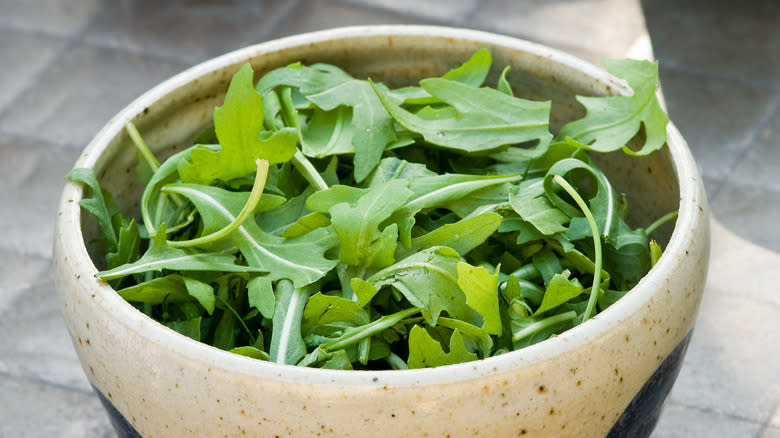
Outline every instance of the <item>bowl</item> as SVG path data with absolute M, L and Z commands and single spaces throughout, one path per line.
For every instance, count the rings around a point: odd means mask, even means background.
M 637 158 L 621 153 L 596 157 L 615 187 L 629 197 L 635 217 L 654 217 L 679 208 L 677 221 L 664 230 L 665 253 L 644 278 L 623 298 L 590 320 L 558 336 L 523 349 L 479 361 L 420 370 L 388 371 L 336 371 L 281 365 L 236 355 L 195 341 L 157 323 L 120 298 L 108 284 L 95 278 L 97 223 L 77 205 L 83 194 L 81 185 L 67 182 L 57 211 L 54 255 L 57 291 L 69 333 L 85 373 L 104 404 L 120 437 L 199 436 L 299 436 L 456 437 L 465 436 L 646 437 L 651 433 L 678 372 L 694 326 L 706 276 L 709 246 L 708 211 L 702 181 L 689 149 L 674 124 L 669 123 L 667 147 L 647 157 Z M 628 93 L 626 86 L 599 67 L 550 48 L 514 38 L 472 30 L 422 26 L 375 26 L 342 28 L 284 38 L 237 50 L 186 70 L 142 95 L 110 120 L 85 149 L 74 166 L 92 168 L 105 188 L 112 192 L 126 213 L 136 212 L 142 186 L 135 176 L 136 153 L 123 127 L 131 120 L 160 157 L 187 145 L 210 121 L 214 107 L 220 105 L 232 75 L 248 61 L 257 74 L 297 61 L 334 63 L 359 77 L 370 77 L 398 87 L 427 76 L 441 75 L 482 47 L 491 50 L 496 68 L 511 65 L 510 81 L 518 94 L 552 100 L 554 127 L 582 112 L 573 95 L 608 95 Z M 489 79 L 495 81 L 501 71 L 495 70 Z

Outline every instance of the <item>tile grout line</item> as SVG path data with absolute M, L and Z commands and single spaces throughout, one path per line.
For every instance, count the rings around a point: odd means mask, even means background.
M 776 412 L 780 411 L 780 402 L 777 404 L 767 420 L 762 424 L 755 438 L 762 438 L 764 434 L 767 430 L 774 429 L 772 423 L 773 417 Z
M 699 413 L 719 416 L 723 418 L 748 423 L 760 425 L 763 422 L 748 418 L 732 413 L 710 408 L 706 408 L 669 400 L 669 405 L 672 405 L 695 411 Z
M 71 392 L 84 395 L 97 397 L 96 393 L 91 390 L 87 390 L 55 382 L 47 381 L 41 378 L 32 378 L 28 376 L 12 374 L 6 371 L 0 371 L 0 378 L 4 377 L 13 380 L 23 380 L 27 382 L 47 387 Z
M 713 70 L 688 67 L 678 62 L 667 61 L 660 58 L 657 52 L 656 57 L 661 60 L 660 68 L 669 70 L 673 72 L 686 74 L 694 76 L 702 76 L 711 79 L 723 80 L 753 87 L 766 89 L 774 91 L 780 90 L 780 81 L 776 80 L 775 81 L 762 79 L 744 79 L 740 75 L 722 74 L 714 73 Z
M 46 64 L 37 72 L 33 74 L 28 83 L 17 92 L 0 111 L 0 119 L 2 119 L 10 109 L 14 107 L 16 100 L 32 87 L 39 82 L 40 78 L 48 71 L 50 67 L 58 64 L 63 58 L 68 51 L 83 41 L 84 36 L 93 23 L 101 14 L 106 7 L 107 0 L 101 0 L 100 5 L 92 15 L 87 19 L 82 27 L 71 35 L 62 39 L 65 43 L 51 60 Z M 61 37 L 38 30 L 33 33 L 40 35 L 44 35 L 55 38 Z M 11 27 L 14 31 L 19 31 L 22 29 Z
M 733 172 L 737 167 L 746 157 L 752 148 L 751 147 L 763 131 L 765 129 L 770 126 L 770 122 L 780 110 L 780 92 L 776 92 L 774 99 L 769 105 L 766 112 L 762 115 L 741 141 L 735 142 L 737 153 L 725 171 L 726 178 L 720 181 L 714 189 L 708 196 L 710 202 L 714 203 L 716 199 L 723 189 L 723 187 L 731 181 Z

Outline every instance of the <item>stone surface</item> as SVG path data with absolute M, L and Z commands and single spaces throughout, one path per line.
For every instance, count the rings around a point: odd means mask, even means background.
M 660 67 L 661 84 L 670 117 L 686 139 L 705 177 L 709 177 L 719 182 L 725 181 L 732 169 L 745 152 L 753 146 L 750 139 L 754 131 L 762 125 L 767 113 L 773 111 L 777 95 L 764 87 L 727 78 L 702 76 L 668 67 L 663 62 Z M 708 191 L 713 192 L 720 187 L 708 186 Z
M 654 431 L 653 438 L 674 438 L 707 437 L 752 438 L 757 437 L 761 426 L 752 422 L 718 413 L 696 409 L 670 402 L 666 407 L 663 414 L 663 420 Z
M 624 57 L 629 50 L 646 32 L 640 2 L 631 0 L 596 0 L 577 2 L 538 0 L 499 0 L 482 3 L 467 20 L 468 24 L 487 30 L 516 36 L 556 47 L 579 55 L 595 63 L 599 63 L 601 59 Z
M 431 0 L 427 1 L 423 4 L 417 0 L 341 0 L 343 3 L 364 6 L 416 17 L 440 21 L 449 25 L 455 25 L 463 23 L 466 20 L 478 9 L 484 7 L 484 3 L 479 0 Z
M 0 315 L 0 330 L 4 335 L 0 340 L 0 369 L 7 373 L 35 381 L 73 389 L 88 393 L 91 388 L 78 361 L 59 309 L 59 306 L 49 268 L 44 275 L 15 297 L 10 304 Z
M 101 8 L 103 1 L 99 0 L 38 0 L 33 2 L 13 0 L 0 0 L 0 26 L 29 31 L 34 31 L 61 36 L 70 37 L 77 35 L 88 25 L 89 21 Z
M 780 3 L 774 0 L 756 0 L 737 2 L 730 0 L 694 0 L 682 2 L 675 0 L 644 0 L 645 16 L 659 59 L 678 68 L 714 76 L 727 76 L 748 82 L 777 83 L 780 69 L 780 34 L 777 30 L 777 19 L 780 15 Z M 652 29 L 664 30 L 652 33 Z
M 0 372 L 0 403 L 3 407 L 0 417 L 0 436 L 5 437 L 45 438 L 49 437 L 70 438 L 110 438 L 116 436 L 100 404 L 98 397 L 94 393 L 70 389 L 26 379 Z
M 780 321 L 777 317 L 780 307 L 757 301 L 728 290 L 723 290 L 712 284 L 706 291 L 693 337 L 677 382 L 671 393 L 672 402 L 714 412 L 725 413 L 759 424 L 768 422 L 780 400 L 780 382 L 777 378 L 777 363 L 780 363 L 780 351 L 777 347 L 776 333 L 780 332 Z
M 280 21 L 274 29 L 270 38 L 282 37 L 307 32 L 345 26 L 381 24 L 393 23 L 398 24 L 432 24 L 421 18 L 404 16 L 392 11 L 375 8 L 369 8 L 325 0 L 314 0 L 299 3 L 284 20 Z
M 8 103 L 18 96 L 21 91 L 34 82 L 40 73 L 60 52 L 65 45 L 66 41 L 41 34 L 24 31 L 16 31 L 0 28 L 0 40 L 7 49 L 3 50 L 4 60 L 4 66 L 0 71 L 0 115 Z M 29 56 L 32 51 L 37 56 Z
M 56 147 L 50 144 L 0 133 L 0 174 L 0 203 L 3 207 L 3 213 L 0 217 L 0 226 L 7 234 L 0 242 L 0 248 L 27 256 L 51 257 L 54 221 L 56 214 L 56 206 L 65 183 L 64 176 L 72 167 L 80 151 L 76 148 Z
M 113 115 L 143 92 L 185 68 L 184 64 L 120 51 L 79 44 L 66 48 L 58 60 L 47 68 L 44 74 L 39 75 L 35 83 L 23 89 L 13 106 L 0 115 L 0 130 L 57 144 L 73 145 L 81 149 Z
M 84 37 L 91 44 L 158 56 L 167 60 L 178 60 L 184 63 L 192 64 L 259 41 L 259 37 L 267 33 L 281 17 L 285 15 L 296 2 L 280 0 L 268 1 L 235 0 L 215 2 L 206 0 L 192 1 L 179 0 L 160 2 L 153 0 L 124 0 L 109 2 L 91 24 Z

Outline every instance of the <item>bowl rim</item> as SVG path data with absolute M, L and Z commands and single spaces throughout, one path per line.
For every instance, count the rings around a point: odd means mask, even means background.
M 670 120 L 667 129 L 667 145 L 678 180 L 680 203 L 676 224 L 661 258 L 630 292 L 607 309 L 587 321 L 548 340 L 517 350 L 477 361 L 425 369 L 364 371 L 328 370 L 280 364 L 253 359 L 225 351 L 182 335 L 149 318 L 122 299 L 108 284 L 93 277 L 98 271 L 87 251 L 81 231 L 81 209 L 78 203 L 84 193 L 81 185 L 66 181 L 60 202 L 55 244 L 67 249 L 67 269 L 78 276 L 98 299 L 90 301 L 117 322 L 149 342 L 166 346 L 171 352 L 196 360 L 213 368 L 254 377 L 313 384 L 352 386 L 374 386 L 378 384 L 396 387 L 447 384 L 503 373 L 550 359 L 588 343 L 618 326 L 626 316 L 634 314 L 652 298 L 664 280 L 675 268 L 675 262 L 690 243 L 686 231 L 695 228 L 702 220 L 698 210 L 704 196 L 703 187 L 696 163 L 683 137 Z M 85 148 L 73 167 L 93 167 L 104 149 L 125 125 L 158 99 L 199 77 L 271 51 L 337 40 L 369 36 L 440 37 L 491 44 L 525 52 L 578 71 L 600 82 L 618 89 L 625 89 L 623 83 L 595 65 L 559 50 L 518 38 L 482 31 L 440 26 L 412 25 L 372 25 L 342 27 L 290 36 L 245 47 L 211 59 L 187 69 L 145 92 L 110 119 Z

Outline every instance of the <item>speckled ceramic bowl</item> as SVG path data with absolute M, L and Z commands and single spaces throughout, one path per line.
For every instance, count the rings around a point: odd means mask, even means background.
M 709 245 L 708 214 L 702 182 L 686 143 L 671 123 L 668 129 L 668 147 L 650 157 L 637 160 L 620 153 L 601 157 L 600 164 L 619 190 L 628 194 L 635 217 L 654 217 L 679 207 L 677 223 L 666 228 L 666 251 L 654 268 L 628 295 L 602 313 L 562 335 L 518 351 L 480 361 L 432 369 L 403 371 L 336 371 L 283 366 L 231 354 L 197 342 L 156 323 L 121 299 L 107 284 L 96 279 L 89 241 L 97 235 L 97 225 L 77 206 L 83 191 L 78 184 L 66 184 L 58 212 L 54 254 L 58 291 L 67 326 L 86 375 L 101 396 L 121 437 L 326 436 L 351 437 L 512 437 L 647 437 L 651 432 L 682 361 L 695 319 L 705 280 Z M 93 168 L 105 186 L 114 193 L 127 212 L 136 210 L 141 187 L 134 176 L 135 152 L 122 126 L 132 120 L 161 156 L 185 145 L 209 122 L 214 106 L 220 104 L 231 75 L 249 60 L 258 74 L 295 61 L 335 63 L 356 75 L 381 80 L 395 86 L 447 71 L 483 46 L 491 49 L 496 69 L 510 64 L 512 84 L 521 94 L 553 99 L 554 125 L 581 113 L 572 95 L 625 93 L 625 87 L 595 66 L 549 48 L 508 37 L 459 29 L 430 27 L 378 26 L 340 29 L 286 38 L 242 49 L 193 67 L 147 92 L 114 117 L 87 147 L 75 166 Z

